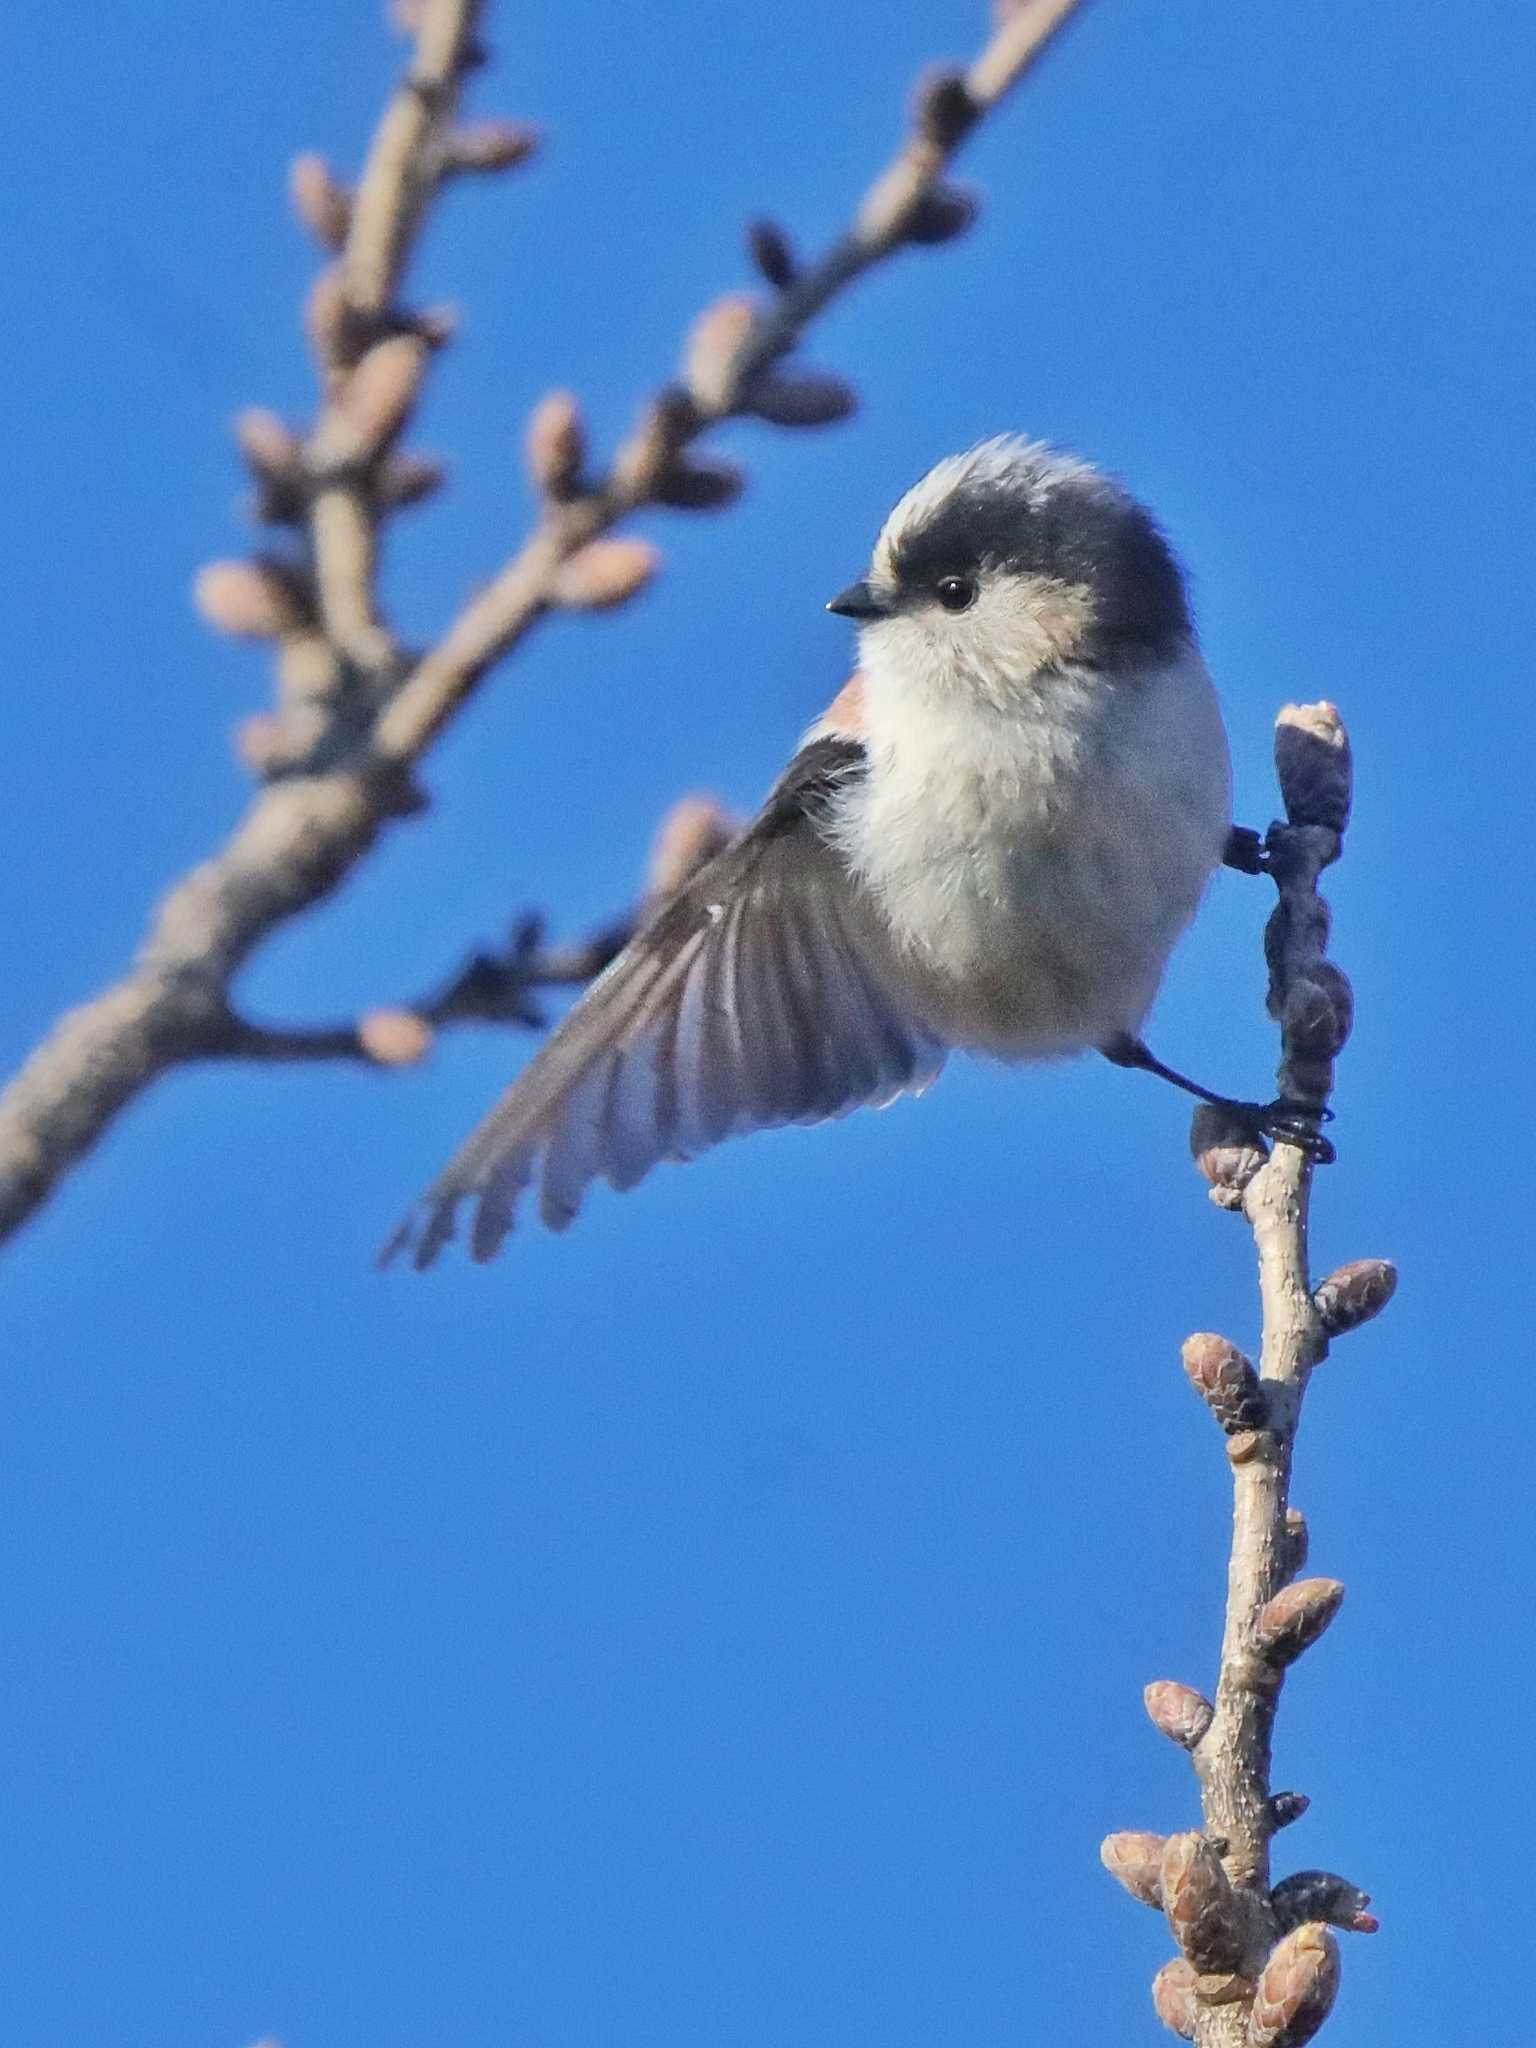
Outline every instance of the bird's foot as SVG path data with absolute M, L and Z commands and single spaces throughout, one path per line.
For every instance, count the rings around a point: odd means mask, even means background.
M 1273 1143 L 1295 1146 L 1317 1166 L 1335 1163 L 1336 1149 L 1318 1126 L 1333 1120 L 1334 1111 L 1326 1107 L 1280 1098 L 1268 1104 L 1233 1102 L 1224 1105 L 1239 1117 L 1248 1121 L 1256 1132 Z

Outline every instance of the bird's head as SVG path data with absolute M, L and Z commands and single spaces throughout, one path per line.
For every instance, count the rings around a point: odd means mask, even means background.
M 827 609 L 859 621 L 862 665 L 877 683 L 886 676 L 917 688 L 972 689 L 1002 709 L 1064 667 L 1126 672 L 1173 660 L 1190 638 L 1191 626 L 1181 571 L 1152 516 L 1115 481 L 1081 461 L 1017 437 L 999 437 L 939 463 L 898 502 L 879 536 L 868 575 L 833 600 Z

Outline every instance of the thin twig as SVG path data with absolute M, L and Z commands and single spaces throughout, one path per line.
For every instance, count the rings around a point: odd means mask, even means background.
M 675 803 L 662 820 L 651 849 L 643 895 L 633 910 L 601 925 L 581 939 L 553 944 L 546 940 L 544 919 L 532 913 L 516 921 L 501 948 L 474 951 L 452 976 L 407 1004 L 369 1010 L 351 1022 L 318 1026 L 267 1024 L 230 1011 L 209 1056 L 279 1062 L 353 1061 L 386 1068 L 413 1064 L 426 1055 L 442 1030 L 468 1023 L 543 1029 L 549 1020 L 537 997 L 541 991 L 585 986 L 610 964 L 638 928 L 735 836 L 739 824 L 711 798 L 692 794 Z
M 1288 1501 L 1295 1440 L 1308 1379 L 1334 1337 L 1370 1318 L 1389 1300 L 1395 1276 L 1383 1260 L 1359 1261 L 1312 1288 L 1306 1232 L 1314 1168 L 1302 1147 L 1281 1143 L 1267 1160 L 1248 1132 L 1204 1108 L 1196 1115 L 1193 1145 L 1218 1203 L 1247 1217 L 1257 1254 L 1264 1331 L 1258 1372 L 1227 1339 L 1204 1332 L 1187 1340 L 1184 1367 L 1225 1431 L 1235 1493 L 1225 1621 L 1215 1701 L 1171 1680 L 1148 1687 L 1146 1705 L 1155 1725 L 1190 1751 L 1200 1784 L 1204 1830 L 1171 1837 L 1115 1835 L 1104 1844 L 1105 1861 L 1130 1891 L 1164 1910 L 1181 1951 L 1153 1986 L 1164 2023 L 1205 2048 L 1299 2048 L 1325 2020 L 1337 1986 L 1339 1961 L 1331 1926 L 1373 1930 L 1366 1894 L 1330 1872 L 1304 1872 L 1271 1886 L 1270 1843 L 1307 1802 L 1272 1788 L 1272 1733 L 1286 1669 L 1328 1628 L 1344 1594 L 1336 1580 L 1299 1577 L 1305 1563 L 1306 1525 Z M 1349 983 L 1326 955 L 1330 914 L 1317 889 L 1318 877 L 1338 856 L 1350 801 L 1350 747 L 1336 711 L 1327 704 L 1285 709 L 1277 727 L 1276 757 L 1287 820 L 1270 827 L 1263 862 L 1280 895 L 1266 934 L 1270 1010 L 1282 1027 L 1281 1094 L 1319 1119 L 1326 1116 L 1335 1059 L 1351 1028 Z
M 61 1020 L 0 1098 L 0 1240 L 19 1228 L 140 1091 L 180 1063 L 227 1054 L 234 1024 L 230 984 L 250 954 L 282 926 L 332 893 L 368 853 L 384 827 L 424 807 L 411 771 L 481 679 L 548 609 L 588 609 L 622 602 L 647 580 L 653 554 L 636 542 L 600 538 L 632 509 L 650 503 L 702 509 L 728 502 L 738 482 L 726 468 L 690 462 L 686 449 L 711 423 L 741 412 L 806 426 L 846 415 L 853 397 L 836 379 L 783 375 L 778 367 L 814 315 L 854 278 L 907 243 L 940 242 L 964 231 L 975 209 L 941 177 L 966 134 L 1016 83 L 1079 0 L 1030 0 L 1010 13 L 968 73 L 936 77 L 919 98 L 912 137 L 864 200 L 852 229 L 817 263 L 795 274 L 778 237 L 776 297 L 763 306 L 727 299 L 704 316 L 691 340 L 684 382 L 661 391 L 605 476 L 589 482 L 573 405 L 532 447 L 544 510 L 529 542 L 421 658 L 410 660 L 377 615 L 372 576 L 384 520 L 433 486 L 435 466 L 394 450 L 446 323 L 402 308 L 395 298 L 422 223 L 446 171 L 509 169 L 527 153 L 527 136 L 503 123 L 469 136 L 450 127 L 464 75 L 480 60 L 475 0 L 410 0 L 415 49 L 407 79 L 386 110 L 357 192 L 347 195 L 313 159 L 295 176 L 295 202 L 322 240 L 343 254 L 310 298 L 309 328 L 324 374 L 327 402 L 313 434 L 298 438 L 269 413 L 246 414 L 238 427 L 264 516 L 304 536 L 301 560 L 218 565 L 203 575 L 199 596 L 215 625 L 277 641 L 278 709 L 246 725 L 241 748 L 266 785 L 224 848 L 169 891 L 127 978 Z

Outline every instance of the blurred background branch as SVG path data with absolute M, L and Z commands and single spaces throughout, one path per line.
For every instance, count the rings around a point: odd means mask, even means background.
M 437 1026 L 472 1012 L 462 987 L 387 1027 L 265 1028 L 238 1016 L 231 989 L 241 967 L 272 933 L 334 892 L 392 823 L 426 806 L 414 769 L 484 676 L 549 612 L 610 610 L 639 594 L 658 566 L 653 547 L 610 531 L 640 506 L 718 510 L 740 491 L 739 471 L 689 452 L 708 427 L 742 415 L 793 428 L 832 423 L 854 410 L 852 387 L 790 359 L 810 321 L 856 278 L 904 247 L 948 242 L 971 225 L 976 202 L 946 178 L 963 140 L 1026 73 L 1079 0 L 1028 0 L 1002 8 L 994 34 L 968 69 L 931 72 L 916 96 L 909 136 L 827 252 L 803 263 L 775 223 L 755 223 L 748 240 L 765 292 L 721 299 L 694 325 L 679 377 L 655 396 L 607 469 L 593 469 L 579 406 L 565 393 L 546 398 L 531 420 L 527 452 L 542 506 L 532 534 L 427 650 L 404 648 L 381 615 L 375 583 L 380 544 L 389 520 L 439 487 L 440 465 L 401 446 L 435 357 L 453 338 L 450 313 L 406 305 L 399 293 L 432 203 L 450 179 L 515 170 L 537 147 L 534 132 L 518 122 L 458 120 L 464 85 L 485 61 L 480 0 L 401 0 L 394 11 L 411 51 L 353 189 L 310 153 L 293 164 L 290 193 L 301 218 L 333 260 L 313 286 L 305 319 L 322 392 L 318 420 L 304 432 L 264 409 L 243 413 L 235 432 L 256 488 L 256 517 L 289 535 L 282 549 L 204 569 L 197 600 L 214 627 L 273 646 L 277 705 L 241 728 L 240 753 L 263 788 L 226 845 L 169 891 L 126 978 L 58 1022 L 0 1099 L 0 1238 L 16 1231 L 137 1094 L 173 1067 L 205 1059 L 355 1057 L 395 1066 Z M 496 1017 L 529 1022 L 528 1005 L 505 994 L 509 975 L 526 988 L 573 976 L 581 957 L 567 954 L 556 978 L 530 960 L 504 961 Z

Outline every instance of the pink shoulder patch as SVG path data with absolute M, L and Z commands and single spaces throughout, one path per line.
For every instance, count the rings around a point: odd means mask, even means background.
M 856 671 L 841 690 L 818 721 L 815 729 L 818 734 L 849 738 L 862 738 L 865 730 L 865 696 L 862 675 Z

